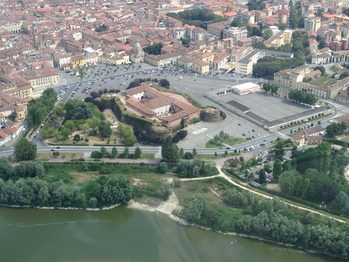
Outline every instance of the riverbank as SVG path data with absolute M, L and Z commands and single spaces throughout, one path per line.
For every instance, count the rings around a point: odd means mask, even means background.
M 214 230 L 208 227 L 201 226 L 197 224 L 189 223 L 185 220 L 174 214 L 182 209 L 180 205 L 177 197 L 173 191 L 167 201 L 161 201 L 156 205 L 147 203 L 146 201 L 141 202 L 133 200 L 131 200 L 127 206 L 127 208 L 133 209 L 150 212 L 161 213 L 165 215 L 174 221 L 183 226 L 193 227 L 204 230 L 224 235 L 237 237 L 241 237 L 254 240 L 265 242 L 271 244 L 288 248 L 313 255 L 324 255 L 332 258 L 341 259 L 345 260 L 345 258 L 339 258 L 327 253 L 321 253 L 315 250 L 307 249 L 303 248 L 303 247 L 275 241 L 260 237 L 234 232 L 226 232 Z
M 117 207 L 121 206 L 121 204 L 117 204 L 101 208 L 86 208 L 68 207 L 53 207 L 37 206 L 19 205 L 8 205 L 0 204 L 0 207 L 13 208 L 19 208 L 17 209 L 24 208 L 31 208 L 45 210 L 70 210 L 75 211 L 73 210 L 92 211 L 104 211 L 113 209 Z
M 251 235 L 243 234 L 235 232 L 226 232 L 214 230 L 208 227 L 201 226 L 197 224 L 189 223 L 182 218 L 174 214 L 182 209 L 180 205 L 177 197 L 173 191 L 167 201 L 162 201 L 158 200 L 150 201 L 141 201 L 131 200 L 126 207 L 132 209 L 149 212 L 156 213 L 160 213 L 165 215 L 175 222 L 182 226 L 191 227 L 224 235 L 238 237 L 260 241 L 287 248 L 314 255 L 326 255 L 332 258 L 331 254 L 323 254 L 314 250 L 307 250 L 302 247 L 283 243 L 274 241 L 267 239 Z M 1 207 L 13 208 L 20 209 L 28 208 L 32 209 L 45 210 L 57 210 L 80 211 L 94 211 L 92 212 L 111 210 L 123 205 L 120 204 L 110 206 L 101 208 L 83 208 L 61 207 L 32 207 L 28 206 L 8 205 L 1 205 Z

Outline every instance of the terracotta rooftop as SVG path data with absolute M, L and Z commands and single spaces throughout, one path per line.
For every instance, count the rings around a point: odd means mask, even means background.
M 162 92 L 152 87 L 151 87 L 146 83 L 142 85 L 131 89 L 126 91 L 126 102 L 130 105 L 135 108 L 141 113 L 148 117 L 152 117 L 156 116 L 155 109 L 168 105 L 173 106 L 180 109 L 174 113 L 166 115 L 160 116 L 158 117 L 164 120 L 170 122 L 186 117 L 199 112 L 199 109 L 192 105 L 183 97 L 180 99 L 175 96 L 179 96 L 166 92 Z M 140 100 L 136 99 L 134 95 L 144 92 L 144 99 Z

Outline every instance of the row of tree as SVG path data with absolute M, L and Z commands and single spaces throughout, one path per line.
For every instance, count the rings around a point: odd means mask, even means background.
M 227 206 L 222 207 L 203 197 L 197 196 L 192 197 L 186 200 L 181 211 L 180 215 L 189 222 L 224 232 L 232 231 L 264 238 L 273 241 L 284 244 L 299 246 L 305 249 L 315 250 L 320 253 L 338 257 L 348 258 L 349 254 L 349 226 L 337 224 L 325 218 L 318 217 L 310 213 L 292 208 L 277 200 L 268 200 L 257 197 L 248 192 L 233 188 L 229 189 L 223 189 L 221 193 L 223 201 Z M 239 218 L 237 213 L 243 216 Z
M 44 167 L 41 162 L 20 162 L 18 165 L 14 166 L 8 162 L 5 158 L 0 158 L 0 178 L 4 180 L 23 178 L 32 177 L 40 177 L 44 176 L 45 172 Z
M 170 87 L 170 82 L 166 79 L 162 79 L 158 80 L 157 78 L 137 78 L 130 82 L 127 88 L 128 89 L 133 88 L 139 86 L 144 82 L 149 82 L 149 81 L 153 82 L 158 83 L 161 87 L 169 89 Z
M 50 88 L 46 90 L 45 90 L 41 96 L 39 98 L 31 100 L 28 104 L 28 112 L 27 116 L 29 123 L 36 127 L 40 125 L 48 114 L 54 107 L 57 100 L 57 95 L 55 91 L 51 88 Z
M 263 58 L 258 60 L 258 61 L 253 67 L 253 76 L 257 78 L 272 78 L 276 72 L 280 71 L 281 70 L 289 68 L 293 68 L 301 65 L 305 62 L 303 61 L 305 60 L 296 58 L 284 59 L 269 57 L 265 57 Z
M 331 138 L 335 138 L 336 136 L 344 134 L 344 133 L 347 129 L 345 123 L 333 123 L 326 127 L 326 137 Z
M 218 174 L 218 172 L 216 168 L 212 165 L 208 164 L 201 160 L 196 159 L 194 160 L 188 161 L 184 161 L 178 164 L 178 165 L 175 172 L 177 173 L 179 177 L 183 177 L 187 178 L 194 177 L 199 177 L 212 176 Z
M 312 94 L 302 90 L 295 89 L 291 89 L 288 94 L 289 99 L 299 103 L 311 105 L 315 105 L 315 104 L 317 100 L 315 96 L 315 95 Z
M 263 87 L 263 90 L 267 93 L 269 93 L 275 95 L 279 92 L 277 91 L 281 88 L 278 85 L 270 83 L 264 83 L 262 89 Z
M 89 182 L 81 188 L 75 187 L 68 187 L 61 181 L 50 183 L 36 177 L 34 178 L 21 178 L 14 182 L 11 180 L 5 181 L 0 178 L 0 204 L 4 205 L 39 206 L 62 207 L 73 207 L 84 208 L 88 207 L 92 208 L 101 207 L 118 204 L 125 204 L 132 198 L 132 188 L 127 179 L 119 176 L 117 177 L 101 177 L 96 180 L 93 180 Z
M 132 154 L 130 154 L 129 149 L 128 147 L 125 147 L 122 153 L 118 154 L 118 151 L 116 147 L 113 147 L 110 153 L 104 146 L 102 146 L 100 151 L 93 151 L 91 154 L 91 158 L 99 159 L 102 158 L 109 158 L 113 159 L 118 158 L 126 158 L 137 159 L 141 158 L 142 154 L 140 147 L 136 147 L 134 153 Z

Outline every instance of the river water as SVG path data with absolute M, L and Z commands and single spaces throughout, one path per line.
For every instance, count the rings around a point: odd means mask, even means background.
M 227 261 L 232 262 L 292 262 L 310 262 L 335 261 L 330 259 L 313 256 L 297 251 L 253 240 L 219 234 L 194 228 L 181 226 L 164 215 L 129 209 L 123 207 L 110 210 L 97 212 L 85 211 L 73 211 L 0 208 L 0 260 L 10 262 L 23 261 L 27 262 L 54 261 L 74 262 L 79 261 L 89 262 L 130 261 L 155 262 L 159 261 L 174 262 L 194 262 L 198 261 L 219 262 Z

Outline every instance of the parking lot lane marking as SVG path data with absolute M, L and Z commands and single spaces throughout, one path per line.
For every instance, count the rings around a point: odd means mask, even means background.
M 195 135 L 196 135 L 204 132 L 208 129 L 204 127 L 204 128 L 199 129 L 193 132 L 191 133 Z

